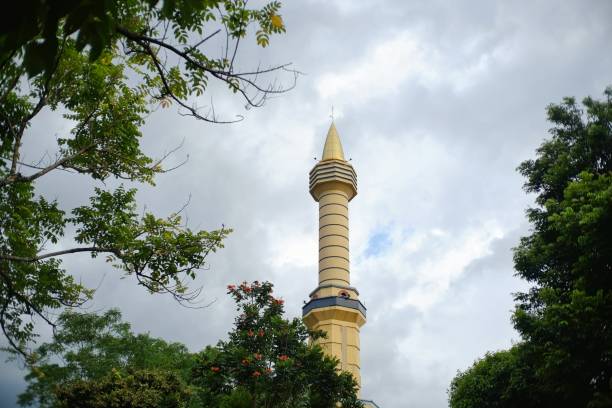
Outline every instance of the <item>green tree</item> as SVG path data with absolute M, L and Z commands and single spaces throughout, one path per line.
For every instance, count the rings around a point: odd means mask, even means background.
M 88 381 L 78 380 L 56 390 L 54 407 L 61 408 L 70 408 L 74 407 L 89 408 L 173 408 L 186 407 L 189 402 L 190 390 L 176 373 L 170 371 L 154 370 L 140 370 L 123 375 L 114 372 L 95 381 Z
M 174 377 L 187 381 L 194 360 L 193 356 L 184 345 L 177 343 L 169 343 L 145 334 L 133 334 L 128 323 L 122 322 L 120 311 L 113 309 L 103 314 L 64 312 L 58 320 L 58 327 L 52 342 L 41 345 L 35 350 L 37 365 L 31 367 L 26 379 L 28 387 L 19 397 L 19 403 L 24 406 L 31 405 L 50 407 L 55 403 L 55 392 L 61 391 L 62 397 L 69 401 L 72 395 L 82 395 L 90 386 L 99 390 L 116 388 L 122 391 L 131 381 L 137 383 L 150 375 L 155 384 L 161 385 L 165 382 L 175 383 Z
M 153 184 L 155 175 L 165 172 L 164 159 L 152 159 L 141 150 L 141 128 L 147 115 L 159 106 L 177 105 L 180 112 L 208 122 L 232 122 L 216 116 L 214 108 L 198 109 L 195 98 L 204 93 L 212 82 L 220 82 L 245 100 L 247 107 L 261 106 L 269 95 L 285 91 L 266 79 L 288 69 L 284 65 L 244 71 L 238 68 L 238 45 L 255 25 L 257 44 L 267 47 L 270 35 L 285 31 L 279 12 L 280 3 L 274 1 L 258 9 L 249 8 L 244 0 L 164 0 L 55 1 L 28 0 L 14 4 L 15 10 L 2 14 L 0 38 L 0 327 L 13 349 L 28 357 L 28 346 L 37 335 L 32 316 L 53 324 L 50 312 L 65 307 L 77 307 L 90 298 L 94 291 L 81 285 L 62 266 L 62 257 L 84 252 L 94 257 L 101 256 L 153 293 L 169 293 L 180 301 L 191 301 L 198 291 L 189 290 L 185 279 L 193 278 L 210 252 L 218 249 L 229 230 L 195 231 L 186 228 L 178 213 L 162 218 L 150 213 L 137 214 L 136 190 L 123 187 L 112 190 L 97 188 L 87 204 L 66 210 L 62 203 L 37 193 L 36 187 L 48 174 L 64 170 L 85 175 L 101 188 L 109 178 Z M 36 144 L 29 133 L 30 125 L 44 109 L 62 116 L 73 125 L 71 131 L 57 139 L 57 152 L 38 162 L 24 162 L 22 152 L 26 144 Z M 217 55 L 207 51 L 209 40 L 226 35 L 222 51 Z
M 339 404 L 346 408 L 362 406 L 356 397 L 357 384 L 349 372 L 338 372 L 336 359 L 326 356 L 318 345 L 308 343 L 309 336 L 315 340 L 322 336 L 323 332 L 310 332 L 300 319 L 283 320 L 283 301 L 272 296 L 272 284 L 266 282 L 249 284 L 245 282 L 238 286 L 230 285 L 227 290 L 236 302 L 239 315 L 235 321 L 235 326 L 227 341 L 221 341 L 214 347 L 208 347 L 198 355 L 193 371 L 193 383 L 199 386 L 201 391 L 200 397 L 206 407 L 233 406 L 258 407 L 294 407 L 333 408 Z
M 565 98 L 562 104 L 548 106 L 548 119 L 553 123 L 551 139 L 544 142 L 537 151 L 537 159 L 522 162 L 518 169 L 527 179 L 525 190 L 536 194 L 537 207 L 528 210 L 527 215 L 533 229 L 532 235 L 522 238 L 514 254 L 515 267 L 519 276 L 534 284 L 530 291 L 516 295 L 517 303 L 513 321 L 523 340 L 520 346 L 524 353 L 508 365 L 516 364 L 515 369 L 526 365 L 533 370 L 533 379 L 523 391 L 528 396 L 539 401 L 539 407 L 589 407 L 610 406 L 612 402 L 612 214 L 612 88 L 607 88 L 604 101 L 584 98 L 584 112 L 573 98 Z M 496 377 L 502 383 L 491 385 L 504 393 L 512 386 L 504 378 Z M 459 377 L 478 376 L 477 365 Z M 450 402 L 455 401 L 455 388 L 451 387 Z
M 507 408 L 511 407 L 534 408 L 542 406 L 533 379 L 532 366 L 528 365 L 529 358 L 521 344 L 517 344 L 510 349 L 487 354 L 463 372 L 459 372 L 452 381 L 449 390 L 449 405 L 453 408 Z
M 41 345 L 36 351 L 40 364 L 31 367 L 26 379 L 29 384 L 25 392 L 18 397 L 21 406 L 34 405 L 45 407 L 75 406 L 75 400 L 85 407 L 191 406 L 196 407 L 306 407 L 317 408 L 336 407 L 339 402 L 345 408 L 362 407 L 356 397 L 356 383 L 351 374 L 337 370 L 338 361 L 325 355 L 319 346 L 307 343 L 310 335 L 315 339 L 323 334 L 309 332 L 300 319 L 286 320 L 283 316 L 283 301 L 273 297 L 271 283 L 255 283 L 229 287 L 228 291 L 237 303 L 238 316 L 228 339 L 192 355 L 183 345 L 131 333 L 129 324 L 121 322 L 121 314 L 114 309 L 101 316 L 66 312 L 61 316 L 58 333 L 53 342 Z

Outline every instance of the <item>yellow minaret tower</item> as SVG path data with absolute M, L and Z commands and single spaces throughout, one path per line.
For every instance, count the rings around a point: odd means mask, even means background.
M 310 172 L 310 193 L 319 204 L 319 263 L 318 286 L 310 295 L 310 300 L 303 308 L 303 320 L 310 330 L 324 330 L 328 337 L 317 341 L 327 353 L 338 358 L 341 363 L 341 369 L 351 372 L 360 385 L 360 347 L 359 336 L 360 328 L 366 321 L 366 309 L 358 299 L 359 291 L 350 285 L 348 204 L 357 193 L 357 183 L 356 174 L 351 164 L 345 160 L 341 142 L 335 126 L 332 121 L 325 143 L 321 159 Z

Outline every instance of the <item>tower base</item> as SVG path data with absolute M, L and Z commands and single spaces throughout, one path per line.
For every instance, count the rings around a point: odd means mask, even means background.
M 366 310 L 359 300 L 333 296 L 322 298 L 313 299 L 303 307 L 303 321 L 309 329 L 315 331 L 320 330 L 326 332 L 326 337 L 318 339 L 317 342 L 327 354 L 336 357 L 340 362 L 340 369 L 351 372 L 360 387 L 361 382 L 360 373 L 360 353 L 359 332 L 360 328 L 366 321 Z

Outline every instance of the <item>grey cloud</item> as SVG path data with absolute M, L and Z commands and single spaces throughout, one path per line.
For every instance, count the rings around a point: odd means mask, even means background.
M 204 288 L 202 303 L 215 302 L 203 309 L 184 309 L 165 296 L 149 296 L 129 278 L 121 280 L 106 264 L 81 257 L 66 259 L 66 266 L 88 284 L 100 287 L 90 310 L 120 307 L 135 330 L 186 343 L 193 351 L 226 336 L 236 311 L 224 292 L 226 284 L 255 279 L 273 281 L 291 316 L 299 316 L 302 301 L 316 284 L 316 205 L 307 192 L 307 174 L 321 152 L 331 103 L 342 113 L 336 122 L 348 157 L 352 157 L 359 179 L 359 194 L 351 204 L 351 250 L 353 279 L 368 309 L 369 321 L 361 330 L 363 395 L 386 407 L 445 407 L 446 390 L 457 369 L 464 369 L 485 352 L 509 346 L 516 337 L 509 320 L 513 304 L 511 293 L 526 286 L 513 275 L 511 249 L 527 230 L 523 213 L 532 200 L 521 191 L 522 180 L 515 169 L 547 135 L 544 107 L 566 95 L 598 97 L 612 79 L 612 54 L 607 52 L 612 34 L 612 3 L 606 1 L 474 2 L 425 1 L 361 3 L 313 1 L 285 3 L 283 14 L 289 32 L 274 39 L 268 50 L 245 46 L 242 61 L 293 62 L 304 74 L 296 89 L 259 110 L 243 111 L 240 104 L 215 88 L 217 111 L 246 114 L 246 121 L 230 126 L 211 126 L 178 115 L 171 109 L 153 113 L 145 127 L 145 148 L 156 156 L 186 140 L 175 157 L 178 163 L 189 153 L 189 162 L 173 172 L 159 177 L 156 187 L 142 187 L 138 200 L 160 216 L 175 211 L 192 195 L 186 211 L 190 227 L 212 229 L 224 224 L 235 229 L 223 249 L 209 258 L 210 266 L 194 284 Z M 377 93 L 378 80 L 403 73 L 386 71 L 386 60 L 375 61 L 379 66 L 369 88 L 358 89 L 358 95 L 371 95 L 364 104 L 341 95 L 323 100 L 318 89 L 320 79 L 331 73 L 345 74 L 366 61 L 373 49 L 403 32 L 414 33 L 426 55 L 431 55 L 443 75 L 440 81 L 420 81 L 418 76 L 395 81 L 389 93 Z M 483 237 L 487 247 L 462 266 L 448 266 L 451 278 L 432 268 L 432 282 L 447 282 L 447 286 L 428 307 L 398 302 L 419 285 L 417 266 L 435 262 L 448 251 L 467 248 L 469 236 Z M 60 199 L 66 208 L 84 203 L 92 187 L 86 179 L 57 174 L 38 190 Z M 41 149 L 53 149 L 54 139 L 44 132 L 55 128 L 54 136 L 65 130 L 65 124 L 46 114 L 35 133 Z M 0 369 L 6 385 L 0 392 L 7 402 L 17 391 L 21 374 L 11 362 Z M 365 256 L 370 236 L 388 226 L 391 232 L 391 246 L 378 254 Z M 481 60 L 487 63 L 461 88 L 448 74 L 476 67 Z M 429 236 L 438 230 L 447 235 L 410 252 L 406 245 L 416 236 Z M 496 239 L 487 236 L 497 230 Z

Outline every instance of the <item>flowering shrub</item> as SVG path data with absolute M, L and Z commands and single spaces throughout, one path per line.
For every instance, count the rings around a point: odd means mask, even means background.
M 309 331 L 298 317 L 291 320 L 284 319 L 284 301 L 273 296 L 273 284 L 256 281 L 250 284 L 246 282 L 237 285 L 227 285 L 227 292 L 235 301 L 238 314 L 228 340 L 219 342 L 216 347 L 208 347 L 196 356 L 196 363 L 192 370 L 193 385 L 199 385 L 199 395 L 204 407 L 231 406 L 302 407 L 333 408 L 338 403 L 347 408 L 362 406 L 356 397 L 356 384 L 351 374 L 337 370 L 337 360 L 325 355 L 318 345 L 308 345 L 308 337 L 319 338 L 323 333 Z

